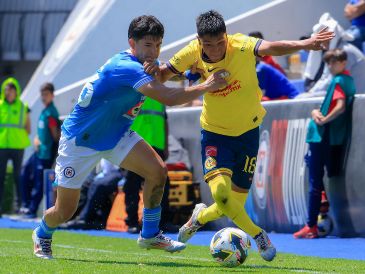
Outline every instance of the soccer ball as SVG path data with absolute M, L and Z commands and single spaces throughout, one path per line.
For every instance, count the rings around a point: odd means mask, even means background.
M 251 246 L 251 244 L 246 233 L 241 230 L 237 228 L 224 228 L 217 232 L 213 237 L 210 244 L 210 252 L 215 261 L 226 267 L 234 267 L 242 264 L 246 259 L 248 255 L 248 250 Z
M 331 233 L 333 229 L 333 222 L 330 216 L 326 214 L 319 214 L 318 217 L 317 223 L 318 231 L 318 235 L 321 237 L 325 237 Z

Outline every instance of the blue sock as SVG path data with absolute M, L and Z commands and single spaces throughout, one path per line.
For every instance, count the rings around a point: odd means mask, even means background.
M 43 216 L 41 223 L 36 229 L 36 233 L 39 238 L 43 238 L 48 239 L 52 238 L 52 236 L 54 232 L 57 228 L 50 228 L 46 223 Z
M 158 207 L 150 209 L 144 208 L 143 211 L 143 221 L 142 232 L 141 234 L 143 238 L 151 238 L 157 235 L 159 231 L 159 224 L 161 217 L 161 206 L 158 206 Z

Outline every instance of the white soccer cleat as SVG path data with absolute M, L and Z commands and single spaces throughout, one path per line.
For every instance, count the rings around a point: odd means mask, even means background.
M 197 231 L 198 229 L 202 227 L 202 226 L 197 220 L 199 212 L 207 207 L 204 203 L 200 203 L 196 205 L 194 209 L 191 217 L 188 221 L 188 222 L 183 225 L 179 230 L 178 239 L 179 242 L 183 242 L 184 243 L 188 241 Z
M 32 236 L 33 241 L 34 245 L 34 255 L 39 258 L 46 259 L 53 259 L 51 246 L 52 240 L 53 239 L 47 239 L 39 238 L 37 235 L 35 230 L 34 229 Z
M 272 261 L 276 255 L 276 249 L 272 244 L 267 234 L 263 229 L 254 239 L 258 248 L 258 250 L 262 258 L 267 261 Z
M 137 243 L 140 248 L 151 249 L 158 249 L 173 253 L 174 252 L 180 251 L 186 248 L 186 244 L 176 241 L 175 241 L 168 237 L 162 234 L 161 230 L 155 237 L 151 238 L 143 238 L 140 233 L 140 235 L 137 241 Z

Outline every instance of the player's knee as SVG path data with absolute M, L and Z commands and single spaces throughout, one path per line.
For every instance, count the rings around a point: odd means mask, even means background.
M 150 171 L 150 175 L 146 178 L 148 178 L 152 181 L 159 183 L 160 181 L 162 184 L 163 187 L 167 177 L 167 168 L 165 164 L 163 163 L 154 168 L 154 169 Z
M 230 197 L 230 191 L 226 186 L 224 183 L 218 183 L 212 190 L 212 195 L 215 202 L 219 205 L 225 205 Z

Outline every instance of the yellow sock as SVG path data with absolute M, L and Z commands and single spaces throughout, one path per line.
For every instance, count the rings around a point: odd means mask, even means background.
M 220 175 L 210 180 L 209 184 L 215 203 L 206 209 L 200 212 L 198 216 L 198 223 L 204 224 L 210 221 L 215 220 L 219 218 L 223 215 L 228 217 L 240 228 L 246 232 L 253 237 L 260 233 L 261 229 L 253 223 L 247 214 L 244 208 L 244 205 L 248 195 L 248 193 L 242 193 L 236 192 L 231 190 L 231 178 L 226 175 Z
M 213 221 L 223 216 L 223 214 L 219 209 L 216 203 L 213 203 L 212 205 L 205 209 L 200 211 L 197 218 L 198 222 L 203 225 L 211 221 Z
M 248 193 L 244 193 L 233 191 L 232 190 L 231 194 L 234 199 L 239 202 L 241 206 L 241 210 L 240 214 L 243 217 L 236 221 L 238 221 L 239 222 L 234 221 L 236 225 L 246 232 L 247 233 L 252 237 L 256 236 L 260 233 L 262 229 L 253 223 L 249 216 L 248 215 L 244 207 L 245 204 L 248 196 Z

